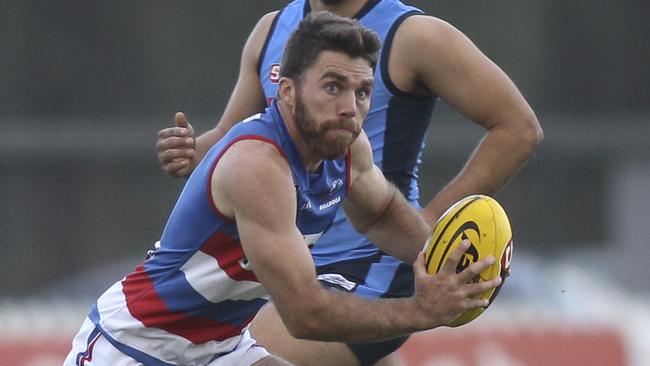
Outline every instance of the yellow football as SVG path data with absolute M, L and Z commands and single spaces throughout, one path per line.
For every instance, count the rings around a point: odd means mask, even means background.
M 460 200 L 452 206 L 440 217 L 424 247 L 427 272 L 431 274 L 437 273 L 448 257 L 463 240 L 469 239 L 472 244 L 462 258 L 456 270 L 460 272 L 471 264 L 491 255 L 495 257 L 496 261 L 477 276 L 473 281 L 486 281 L 500 276 L 502 280 L 501 285 L 495 289 L 484 292 L 475 297 L 489 300 L 489 305 L 494 300 L 510 272 L 510 267 L 513 249 L 511 225 L 505 211 L 495 199 L 484 195 L 473 195 Z M 469 322 L 476 318 L 486 310 L 488 306 L 465 311 L 449 324 L 453 327 L 459 326 Z

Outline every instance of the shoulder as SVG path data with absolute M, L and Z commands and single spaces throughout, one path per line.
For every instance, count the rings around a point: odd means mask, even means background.
M 249 36 L 248 40 L 245 47 L 244 54 L 249 53 L 259 55 L 260 52 L 264 44 L 272 26 L 279 12 L 280 11 L 274 11 L 266 14 L 260 18 Z
M 229 174 L 223 174 L 232 177 L 237 177 L 242 178 L 246 175 L 253 174 L 263 176 L 264 174 L 276 172 L 288 172 L 289 167 L 283 152 L 277 144 L 265 138 L 260 138 L 250 137 L 238 141 L 232 144 L 223 154 L 217 166 L 220 171 L 224 170 Z
M 479 55 L 478 49 L 460 30 L 444 20 L 428 15 L 414 15 L 405 20 L 398 30 L 393 41 L 391 58 L 400 69 L 402 73 L 408 72 L 410 79 L 417 80 L 431 91 L 437 92 L 438 79 L 450 71 L 456 70 L 462 64 L 470 60 L 476 59 Z
M 419 14 L 408 17 L 399 27 L 395 37 L 395 43 L 411 50 L 415 51 L 419 48 L 423 47 L 427 48 L 433 46 L 442 46 L 447 42 L 451 41 L 455 38 L 465 36 L 458 29 L 449 23 L 439 18 L 424 14 Z
M 274 11 L 266 14 L 259 19 L 252 32 L 252 36 L 264 38 L 268 35 L 270 29 L 275 21 L 275 20 L 279 13 L 279 11 Z
M 216 165 L 212 175 L 212 191 L 218 194 L 220 202 L 216 202 L 220 210 L 227 214 L 234 208 L 240 204 L 244 204 L 250 200 L 255 200 L 257 196 L 269 191 L 275 191 L 284 187 L 292 187 L 291 172 L 288 162 L 277 145 L 258 139 L 244 139 L 234 143 L 225 151 Z
M 275 20 L 277 16 L 280 12 L 279 10 L 275 10 L 266 14 L 260 18 L 256 26 L 256 28 L 266 29 L 267 33 L 269 29 Z

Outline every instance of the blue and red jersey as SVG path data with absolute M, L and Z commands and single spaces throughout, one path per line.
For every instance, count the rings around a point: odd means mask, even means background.
M 147 258 L 135 271 L 116 283 L 99 298 L 89 317 L 119 350 L 148 365 L 205 364 L 218 355 L 231 351 L 239 340 L 241 332 L 268 298 L 246 258 L 240 241 L 236 222 L 220 213 L 214 205 L 210 181 L 218 160 L 229 147 L 241 140 L 259 140 L 272 144 L 287 161 L 291 169 L 297 200 L 296 224 L 305 238 L 306 245 L 312 244 L 331 223 L 349 188 L 349 155 L 339 160 L 325 160 L 317 173 L 309 173 L 289 135 L 275 103 L 264 112 L 236 125 L 207 155 L 188 180 L 170 216 L 157 247 L 149 253 Z

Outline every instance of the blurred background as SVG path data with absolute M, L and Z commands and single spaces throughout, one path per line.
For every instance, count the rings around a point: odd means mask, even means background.
M 0 365 L 59 365 L 92 302 L 104 289 L 136 266 L 159 235 L 185 181 L 166 176 L 158 166 L 155 148 L 158 130 L 172 125 L 175 111 L 184 111 L 199 134 L 215 126 L 236 79 L 241 48 L 260 15 L 283 6 L 286 1 L 39 1 L 0 2 L 0 320 Z M 513 1 L 423 0 L 408 2 L 457 26 L 513 79 L 536 112 L 545 131 L 545 140 L 524 170 L 497 196 L 510 216 L 514 229 L 515 251 L 512 275 L 491 310 L 467 327 L 421 334 L 401 350 L 408 365 L 646 365 L 641 349 L 650 345 L 650 218 L 650 88 L 649 1 Z M 421 170 L 421 191 L 425 201 L 440 189 L 461 167 L 484 132 L 441 102 L 436 109 Z

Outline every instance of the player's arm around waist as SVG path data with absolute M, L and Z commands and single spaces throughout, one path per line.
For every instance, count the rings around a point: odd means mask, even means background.
M 378 167 L 373 164 L 372 153 L 369 142 L 365 134 L 361 134 L 351 149 L 352 159 L 351 176 L 352 180 L 348 197 L 343 206 L 347 216 L 357 231 L 365 235 L 375 244 L 388 253 L 408 263 L 412 263 L 421 250 L 430 232 L 430 227 L 410 204 L 406 200 L 396 187 L 387 181 Z
M 257 277 L 269 293 L 290 333 L 299 338 L 361 342 L 394 337 L 424 328 L 421 317 L 413 310 L 422 305 L 411 299 L 372 301 L 345 293 L 324 288 L 317 281 L 315 268 L 306 244 L 295 224 L 296 214 L 295 190 L 289 166 L 272 145 L 259 141 L 244 140 L 235 144 L 224 154 L 215 168 L 210 185 L 215 205 L 223 214 L 235 219 L 244 251 Z M 430 321 L 425 327 L 431 327 Z

